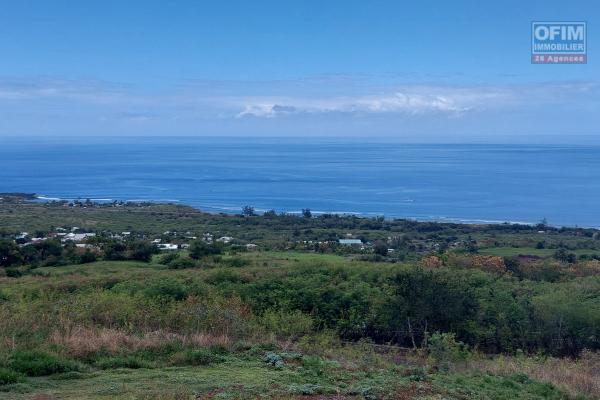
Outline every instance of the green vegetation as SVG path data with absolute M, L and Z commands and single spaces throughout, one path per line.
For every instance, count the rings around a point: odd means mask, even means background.
M 196 398 L 275 398 L 432 399 L 591 399 L 600 397 L 600 338 L 600 262 L 594 259 L 598 238 L 594 230 L 535 228 L 512 226 L 467 226 L 336 217 L 257 215 L 246 212 L 246 216 L 207 215 L 178 206 L 68 207 L 55 205 L 1 204 L 0 221 L 5 234 L 0 246 L 0 398 L 27 399 L 43 394 L 51 398 L 191 399 Z M 71 223 L 79 229 L 95 232 L 80 248 L 54 238 L 23 246 L 14 239 L 19 232 L 70 227 Z M 184 250 L 158 252 L 153 239 L 178 243 Z M 364 242 L 362 247 L 337 245 L 336 240 L 351 234 Z M 78 252 L 94 254 L 94 259 L 71 258 Z M 22 226 L 37 215 L 37 227 Z M 535 247 L 540 235 L 544 235 L 544 249 Z

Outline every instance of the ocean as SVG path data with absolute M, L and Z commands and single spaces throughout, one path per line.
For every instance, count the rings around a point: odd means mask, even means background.
M 254 206 L 257 211 L 274 209 L 279 212 L 297 212 L 307 207 L 314 212 L 354 213 L 366 216 L 397 217 L 436 221 L 537 223 L 544 218 L 553 225 L 600 227 L 600 146 L 444 144 L 407 144 L 354 139 L 276 138 L 135 138 L 118 138 L 0 139 L 0 192 L 32 192 L 44 199 L 76 199 L 173 202 L 190 205 L 211 212 L 239 212 L 244 205 Z

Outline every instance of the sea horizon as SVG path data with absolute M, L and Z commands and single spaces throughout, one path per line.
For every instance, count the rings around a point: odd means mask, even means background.
M 600 213 L 593 201 L 600 193 L 600 146 L 548 144 L 460 144 L 400 143 L 332 138 L 317 139 L 250 137 L 186 137 L 106 138 L 89 137 L 70 140 L 55 139 L 38 141 L 18 140 L 6 141 L 0 151 L 0 192 L 33 192 L 45 198 L 71 200 L 77 199 L 169 202 L 189 205 L 204 211 L 235 213 L 247 204 L 260 212 L 273 209 L 278 212 L 296 213 L 307 207 L 315 213 L 354 214 L 364 216 L 470 223 L 510 223 L 533 224 L 545 219 L 553 226 L 600 227 Z

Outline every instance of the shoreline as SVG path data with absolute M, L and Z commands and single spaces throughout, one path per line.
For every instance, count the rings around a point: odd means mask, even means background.
M 57 202 L 66 202 L 70 203 L 78 201 L 83 202 L 89 200 L 93 203 L 104 205 L 112 203 L 150 203 L 160 205 L 175 205 L 186 206 L 204 212 L 212 214 L 225 214 L 234 215 L 240 213 L 244 205 L 238 207 L 230 206 L 200 205 L 194 205 L 175 199 L 124 199 L 102 198 L 65 198 L 34 193 L 6 192 L 8 193 L 0 193 L 0 204 L 3 197 L 12 199 L 7 204 L 11 202 L 27 202 L 39 204 Z M 506 225 L 536 226 L 542 222 L 491 219 L 487 218 L 466 218 L 446 216 L 425 216 L 386 214 L 382 213 L 339 210 L 311 210 L 312 215 L 327 215 L 354 216 L 362 218 L 375 218 L 382 217 L 389 220 L 406 220 L 418 222 L 444 223 L 470 225 Z M 297 215 L 303 214 L 301 210 L 269 209 L 265 208 L 254 208 L 258 215 L 273 210 L 278 213 Z M 558 229 L 565 228 L 600 229 L 600 226 L 590 226 L 546 223 L 545 226 Z
M 312 215 L 324 215 L 328 214 L 344 216 L 356 216 L 362 218 L 374 218 L 381 217 L 391 220 L 395 219 L 419 222 L 427 222 L 472 225 L 502 225 L 506 224 L 510 225 L 535 226 L 541 222 L 506 220 L 501 220 L 481 218 L 466 218 L 442 216 L 425 216 L 401 215 L 367 212 L 350 211 L 328 210 L 311 210 Z M 146 203 L 187 206 L 203 212 L 214 214 L 227 214 L 234 215 L 240 213 L 244 205 L 238 207 L 226 206 L 193 205 L 174 199 L 124 199 L 126 200 L 107 198 L 89 198 L 90 201 L 101 204 L 107 204 L 115 202 L 132 203 Z M 86 201 L 86 199 L 81 198 L 61 198 L 35 194 L 35 198 L 29 201 L 40 203 L 44 203 L 65 201 L 69 202 L 78 201 Z M 600 229 L 600 226 L 561 225 L 546 223 L 546 226 L 559 229 L 565 228 Z M 273 209 L 278 213 L 283 213 L 295 215 L 301 215 L 303 210 L 293 210 Z M 259 216 L 272 209 L 256 208 L 255 210 Z

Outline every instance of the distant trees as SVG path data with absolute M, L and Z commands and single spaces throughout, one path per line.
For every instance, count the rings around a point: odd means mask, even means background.
M 194 259 L 199 259 L 206 256 L 210 255 L 214 255 L 221 254 L 223 250 L 223 245 L 220 243 L 216 243 L 210 244 L 205 242 L 201 240 L 197 240 L 190 245 L 189 252 L 190 257 Z
M 0 267 L 8 268 L 22 265 L 26 265 L 33 268 L 40 266 L 62 265 L 72 263 L 82 263 L 95 261 L 97 255 L 88 249 L 82 254 L 82 250 L 77 248 L 73 243 L 68 243 L 63 246 L 60 240 L 56 239 L 49 239 L 38 242 L 20 246 L 12 240 L 4 239 L 0 239 Z
M 122 260 L 126 259 L 126 253 L 127 247 L 125 243 L 114 240 L 111 240 L 104 243 L 102 247 L 104 254 L 105 259 L 110 260 Z
M 310 209 L 308 208 L 304 208 L 306 209 L 302 209 L 302 216 L 305 218 L 312 218 L 312 213 Z
M 22 263 L 22 256 L 20 253 L 18 245 L 12 241 L 4 239 L 0 239 L 0 267 L 7 267 L 18 264 Z
M 104 258 L 108 260 L 134 260 L 148 262 L 151 260 L 153 254 L 158 253 L 158 248 L 153 244 L 145 240 L 136 240 L 129 242 L 124 242 L 113 240 L 107 240 L 102 245 L 102 249 L 104 253 Z
M 242 208 L 242 215 L 247 217 L 254 216 L 256 215 L 254 206 L 247 205 Z
M 154 245 L 147 241 L 140 240 L 132 242 L 128 245 L 129 259 L 146 262 L 150 262 L 152 255 L 158 253 L 158 248 Z
M 567 252 L 567 250 L 563 248 L 559 248 L 554 254 L 554 258 L 555 258 L 560 261 L 571 263 L 575 263 L 577 261 L 577 257 L 576 254 Z
M 83 264 L 95 262 L 97 259 L 97 255 L 93 252 L 88 249 L 86 249 L 86 251 L 80 256 L 79 263 Z
M 388 247 L 386 243 L 379 241 L 375 243 L 373 247 L 373 252 L 378 255 L 383 256 L 387 256 L 388 254 Z

